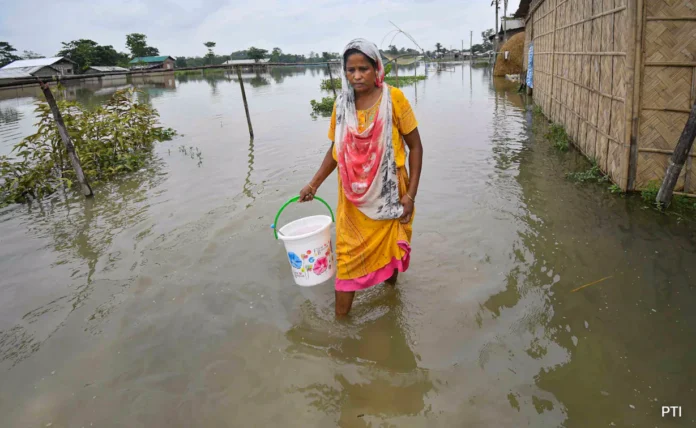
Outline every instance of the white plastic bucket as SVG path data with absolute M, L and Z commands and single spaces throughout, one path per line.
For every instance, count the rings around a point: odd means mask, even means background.
M 320 215 L 301 218 L 290 223 L 277 230 L 276 237 L 283 241 L 294 280 L 297 285 L 306 287 L 321 284 L 332 278 L 336 271 L 336 267 L 331 236 L 331 225 L 333 221 L 333 211 L 332 216 Z M 276 222 L 283 209 L 290 203 L 296 201 L 297 197 L 292 199 L 281 208 L 276 217 Z M 328 206 L 321 198 L 314 197 Z M 275 228 L 276 224 L 271 227 Z

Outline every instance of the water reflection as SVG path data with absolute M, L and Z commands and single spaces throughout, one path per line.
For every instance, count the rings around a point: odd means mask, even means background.
M 425 401 L 426 395 L 435 389 L 427 370 L 419 367 L 420 356 L 414 353 L 409 327 L 405 320 L 404 307 L 400 290 L 383 289 L 373 290 L 360 297 L 363 301 L 349 324 L 336 323 L 330 310 L 319 310 L 315 304 L 307 300 L 300 307 L 301 320 L 286 332 L 286 337 L 292 343 L 285 352 L 295 358 L 327 358 L 337 362 L 332 384 L 317 382 L 292 387 L 288 392 L 304 395 L 309 405 L 322 413 L 334 415 L 339 426 L 369 426 L 373 418 L 378 419 L 422 415 L 428 410 Z
M 113 293 L 123 292 L 122 284 L 117 281 L 94 280 L 97 273 L 108 273 L 129 258 L 137 265 L 138 254 L 123 254 L 113 242 L 126 229 L 132 230 L 133 247 L 151 234 L 152 224 L 148 213 L 150 192 L 166 178 L 162 171 L 165 162 L 154 158 L 148 167 L 123 179 L 100 187 L 98 196 L 90 200 L 73 193 L 58 193 L 45 202 L 13 207 L 15 211 L 26 211 L 26 228 L 21 230 L 32 240 L 48 240 L 53 248 L 55 257 L 51 267 L 57 272 L 65 271 L 66 282 L 54 283 L 51 288 L 54 298 L 32 309 L 21 317 L 22 323 L 0 331 L 0 362 L 6 362 L 13 366 L 39 350 L 42 343 L 55 333 L 72 312 L 80 308 L 99 286 L 103 294 L 111 287 Z M 112 298 L 98 307 L 88 323 L 88 330 L 99 329 L 98 324 L 116 303 Z M 19 278 L 9 278 L 5 285 L 9 289 L 25 286 Z

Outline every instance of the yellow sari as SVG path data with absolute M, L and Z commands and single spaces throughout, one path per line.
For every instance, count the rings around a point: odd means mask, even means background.
M 410 260 L 410 245 L 412 234 L 412 224 L 415 213 L 415 209 L 408 224 L 401 224 L 399 219 L 387 220 L 374 220 L 366 216 L 351 202 L 345 197 L 339 173 L 338 204 L 336 214 L 336 250 L 337 264 L 336 291 L 355 291 L 364 289 L 382 282 L 392 276 L 394 270 L 406 271 Z M 392 87 L 391 94 L 393 109 L 392 140 L 399 181 L 400 196 L 404 195 L 408 188 L 408 173 L 406 169 L 406 146 L 402 136 L 414 131 L 418 124 L 410 104 L 400 89 Z M 374 120 L 376 111 L 379 104 L 379 99 L 372 108 L 357 111 L 359 128 L 357 132 L 363 132 Z M 328 137 L 332 142 L 335 138 L 336 108 L 334 105 Z M 334 146 L 333 156 L 336 161 L 336 150 Z

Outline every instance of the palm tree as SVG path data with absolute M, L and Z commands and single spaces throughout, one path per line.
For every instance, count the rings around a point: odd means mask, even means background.
M 441 43 L 437 42 L 435 46 L 436 46 L 436 51 L 439 55 L 440 51 L 441 53 L 442 47 Z

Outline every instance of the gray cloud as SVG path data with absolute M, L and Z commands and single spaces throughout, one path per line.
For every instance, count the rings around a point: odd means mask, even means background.
M 399 0 L 346 1 L 332 0 L 264 0 L 250 1 L 228 0 L 124 0 L 117 2 L 110 0 L 0 0 L 0 41 L 7 41 L 19 50 L 32 50 L 48 56 L 56 53 L 61 47 L 60 42 L 84 38 L 92 39 L 101 44 L 109 44 L 125 52 L 125 35 L 134 32 L 146 33 L 150 44 L 159 48 L 162 54 L 191 56 L 205 54 L 203 43 L 210 40 L 217 43 L 216 52 L 220 54 L 255 46 L 270 49 L 277 46 L 286 52 L 301 53 L 328 51 L 338 52 L 351 38 L 364 37 L 380 44 L 386 34 L 393 29 L 390 20 L 409 32 L 424 49 L 432 49 L 437 41 L 449 48 L 469 44 L 469 31 L 474 30 L 474 43 L 480 43 L 480 33 L 494 24 L 494 12 L 489 0 Z M 413 46 L 404 36 L 398 36 L 393 42 L 399 46 Z M 520 0 L 511 0 L 509 6 L 509 14 L 517 9 Z M 392 38 L 385 39 L 385 47 Z

